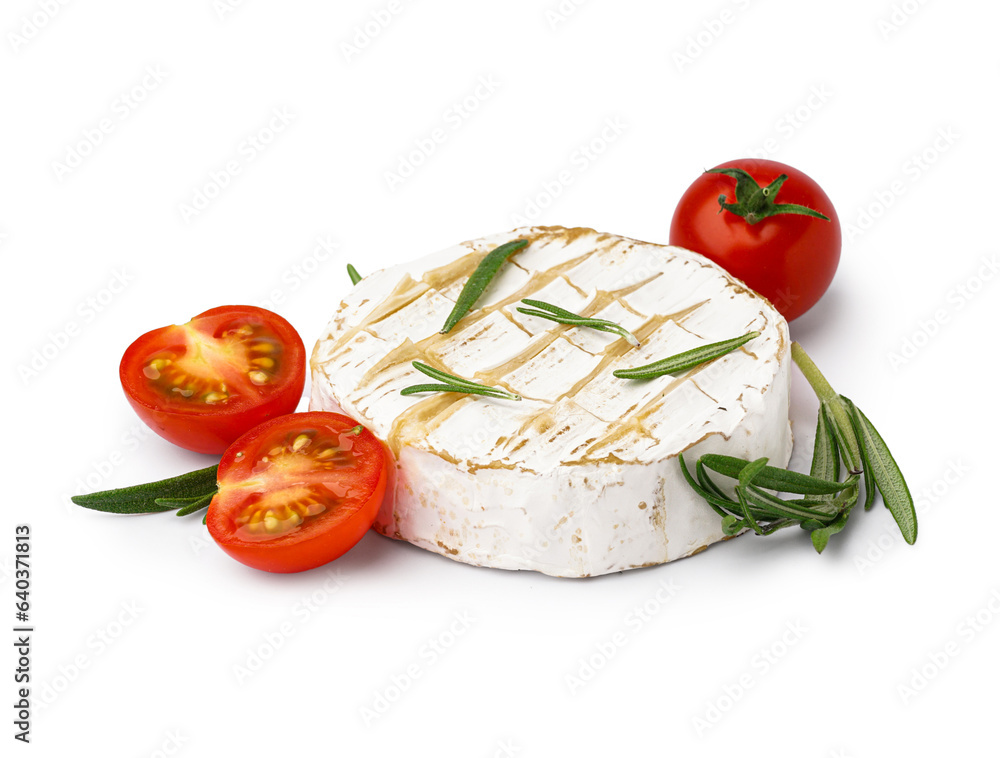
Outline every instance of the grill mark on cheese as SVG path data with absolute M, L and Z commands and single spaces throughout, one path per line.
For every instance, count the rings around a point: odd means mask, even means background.
M 366 371 L 352 396 L 359 404 L 400 377 L 382 378 L 387 368 L 420 359 L 445 371 L 458 374 L 438 354 L 446 346 L 453 350 L 471 339 L 487 339 L 491 330 L 513 328 L 530 339 L 525 347 L 494 368 L 477 371 L 470 378 L 487 385 L 502 386 L 531 400 L 530 391 L 505 383 L 511 373 L 524 366 L 562 337 L 568 339 L 573 348 L 601 358 L 594 368 L 551 402 L 542 400 L 542 408 L 497 436 L 496 445 L 511 445 L 502 459 L 484 463 L 459 459 L 449 451 L 432 448 L 426 439 L 469 403 L 509 403 L 454 393 L 439 393 L 422 397 L 397 415 L 386 440 L 397 458 L 404 445 L 413 444 L 472 471 L 483 469 L 514 469 L 531 472 L 523 463 L 511 463 L 512 457 L 534 440 L 555 444 L 574 427 L 557 418 L 557 408 L 574 398 L 603 372 L 610 372 L 621 357 L 633 350 L 624 340 L 609 334 L 607 343 L 596 353 L 572 342 L 572 333 L 583 331 L 576 327 L 548 322 L 543 332 L 533 335 L 510 314 L 514 306 L 559 279 L 589 301 L 577 312 L 590 317 L 615 304 L 645 322 L 632 330 L 643 343 L 670 322 L 702 341 L 706 338 L 683 324 L 709 301 L 705 299 L 668 314 L 643 314 L 627 301 L 628 295 L 666 274 L 661 269 L 612 289 L 585 289 L 568 274 L 593 256 L 613 253 L 622 256 L 635 245 L 588 229 L 567 229 L 548 227 L 526 236 L 530 241 L 528 249 L 541 256 L 549 246 L 562 250 L 587 236 L 587 250 L 542 271 L 517 263 L 517 253 L 507 262 L 529 276 L 516 291 L 497 301 L 475 307 L 448 336 L 436 331 L 415 343 L 408 338 L 395 347 L 386 342 L 387 354 Z M 356 326 L 338 334 L 334 347 L 325 353 L 332 356 L 362 330 L 379 339 L 370 327 L 392 316 L 424 296 L 431 296 L 468 278 L 491 248 L 483 241 L 456 260 L 423 273 L 418 282 L 405 274 L 387 298 Z M 715 401 L 693 378 L 705 367 L 700 366 L 663 385 L 655 394 L 637 402 L 603 435 L 590 437 L 572 448 L 570 460 L 562 460 L 562 465 L 590 465 L 601 461 L 620 464 L 636 463 L 609 452 L 598 458 L 597 452 L 610 450 L 617 442 L 632 436 L 656 443 L 660 441 L 644 422 L 663 407 L 672 394 L 688 380 L 696 391 Z M 599 428 L 610 424 L 573 402 L 574 411 L 586 415 L 588 424 Z M 737 294 L 756 296 L 732 281 L 725 286 Z M 681 265 L 711 268 L 710 264 L 683 258 Z M 666 356 L 649 354 L 634 365 L 650 362 Z M 426 377 L 415 372 L 413 383 L 426 383 Z M 488 320 L 491 314 L 505 317 L 498 322 Z M 623 278 L 635 272 L 624 269 Z M 439 314 L 442 325 L 448 313 Z M 490 287 L 482 298 L 487 301 Z
M 559 276 L 561 279 L 583 297 L 587 297 L 589 295 L 585 291 L 578 287 L 564 275 L 560 273 Z
M 702 393 L 707 397 L 714 403 L 718 403 L 720 401 L 714 397 L 703 388 L 699 385 L 696 379 L 690 379 L 691 383 L 696 389 Z
M 366 325 L 371 325 L 379 322 L 392 315 L 413 302 L 432 288 L 421 282 L 416 282 L 407 273 L 396 286 L 394 290 L 365 320 Z

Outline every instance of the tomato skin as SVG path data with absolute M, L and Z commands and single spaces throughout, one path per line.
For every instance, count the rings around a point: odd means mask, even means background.
M 209 506 L 206 522 L 211 536 L 228 555 L 250 567 L 274 573 L 295 573 L 318 567 L 338 558 L 357 544 L 372 525 L 384 498 L 390 473 L 395 464 L 387 447 L 364 427 L 356 434 L 357 422 L 342 414 L 316 411 L 292 414 L 272 419 L 244 434 L 229 447 L 220 462 L 218 472 L 219 490 Z M 246 539 L 237 526 L 237 516 L 260 493 L 280 494 L 283 489 L 299 486 L 303 480 L 320 483 L 328 476 L 339 484 L 350 482 L 350 488 L 341 505 L 312 517 L 296 530 L 260 541 Z M 319 435 L 348 437 L 356 464 L 348 471 L 343 469 L 332 474 L 299 470 L 289 474 L 261 472 L 261 457 L 272 454 L 276 439 L 297 435 L 303 429 L 316 430 Z
M 127 348 L 120 363 L 119 376 L 126 398 L 141 420 L 163 438 L 183 448 L 197 452 L 220 455 L 240 435 L 270 418 L 294 412 L 301 398 L 305 379 L 305 349 L 301 339 L 290 323 L 280 316 L 264 309 L 251 306 L 221 306 L 201 313 L 183 326 L 160 327 L 143 334 Z M 282 369 L 274 384 L 259 392 L 246 383 L 241 394 L 230 402 L 211 406 L 189 407 L 169 402 L 164 396 L 151 389 L 142 371 L 147 359 L 166 346 L 183 342 L 182 330 L 192 327 L 205 332 L 234 320 L 243 320 L 262 324 L 282 347 Z
M 830 199 L 818 184 L 807 175 L 790 166 L 771 160 L 743 159 L 724 163 L 715 168 L 741 168 L 749 174 L 764 188 L 783 173 L 789 177 L 777 194 L 775 202 L 802 205 L 825 214 L 830 220 L 785 213 L 764 218 L 752 225 L 737 214 L 724 210 L 720 213 L 719 196 L 724 195 L 729 203 L 735 202 L 735 179 L 722 174 L 704 173 L 693 182 L 680 199 L 672 219 L 669 238 L 670 244 L 697 252 L 722 266 L 731 274 L 765 297 L 790 321 L 803 314 L 819 300 L 831 283 L 839 263 L 842 239 L 839 219 Z

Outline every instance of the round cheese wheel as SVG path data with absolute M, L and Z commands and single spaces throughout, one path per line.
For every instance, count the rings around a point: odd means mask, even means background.
M 585 577 L 662 563 L 693 554 L 724 538 L 719 517 L 684 481 L 677 456 L 683 452 L 690 467 L 700 454 L 712 452 L 753 459 L 766 455 L 774 466 L 786 466 L 792 446 L 789 418 L 789 341 L 786 321 L 765 299 L 697 253 L 580 228 L 530 227 L 463 243 L 444 251 L 364 277 L 343 300 L 313 352 L 311 409 L 340 411 L 352 416 L 388 443 L 396 459 L 396 474 L 374 528 L 382 534 L 469 564 L 507 569 L 530 569 L 557 576 Z M 643 365 L 700 346 L 753 332 L 761 335 L 734 352 L 676 375 L 643 380 L 616 379 L 613 370 Z M 513 239 L 528 239 L 528 246 L 512 254 L 471 310 L 446 335 L 440 332 L 469 276 L 488 252 Z M 455 375 L 518 393 L 520 401 L 444 392 L 401 395 L 400 389 L 433 381 L 413 367 L 418 360 Z M 637 336 L 639 348 L 614 334 L 560 324 L 517 311 L 523 298 L 545 301 L 576 313 L 616 322 Z

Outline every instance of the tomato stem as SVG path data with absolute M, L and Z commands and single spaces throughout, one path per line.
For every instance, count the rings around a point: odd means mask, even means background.
M 775 199 L 781 187 L 788 178 L 788 174 L 782 174 L 763 189 L 750 174 L 740 168 L 716 168 L 707 170 L 706 173 L 717 173 L 726 175 L 736 179 L 735 195 L 736 203 L 729 203 L 725 195 L 719 195 L 718 200 L 720 208 L 719 212 L 728 211 L 743 218 L 752 225 L 764 219 L 775 215 L 786 214 L 804 215 L 830 221 L 829 217 L 817 211 L 804 206 L 790 203 L 776 203 Z

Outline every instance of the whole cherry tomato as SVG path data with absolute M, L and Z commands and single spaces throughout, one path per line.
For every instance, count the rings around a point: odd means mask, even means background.
M 669 243 L 698 252 L 717 263 L 770 301 L 789 320 L 796 318 L 813 306 L 830 286 L 839 262 L 841 247 L 841 231 L 838 217 L 828 196 L 809 176 L 788 165 L 769 160 L 743 159 L 725 163 L 704 173 L 693 182 L 681 198 L 674 212 L 670 229 Z

